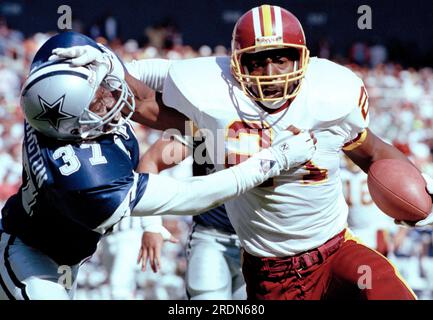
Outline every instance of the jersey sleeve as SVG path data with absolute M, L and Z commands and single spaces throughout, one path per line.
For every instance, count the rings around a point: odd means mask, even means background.
M 369 116 L 368 112 L 369 104 L 367 91 L 363 85 L 360 85 L 359 92 L 359 96 L 353 101 L 354 105 L 352 110 L 344 119 L 342 123 L 342 127 L 344 136 L 344 141 L 343 150 L 349 151 L 354 149 L 363 143 L 366 138 L 367 134 L 367 129 L 369 122 Z
M 221 204 L 234 197 L 238 196 L 259 185 L 268 179 L 277 175 L 280 173 L 280 167 L 276 163 L 275 159 L 272 153 L 269 149 L 264 149 L 237 165 L 206 176 L 191 177 L 181 180 L 177 180 L 166 176 L 150 174 L 146 189 L 142 196 L 138 201 L 134 209 L 134 215 L 158 215 L 162 214 L 185 215 L 196 215 L 208 210 Z
M 230 171 L 224 170 L 216 174 L 203 177 L 194 177 L 183 180 L 178 180 L 167 176 L 150 174 L 148 184 L 145 192 L 138 201 L 132 213 L 133 216 L 160 215 L 166 214 L 179 215 L 195 215 L 205 211 L 222 203 L 226 200 L 238 194 L 237 181 Z
M 144 59 L 142 60 L 134 60 L 126 64 L 126 68 L 131 75 L 137 79 L 143 82 L 152 89 L 156 91 L 162 91 L 164 84 L 166 78 L 172 61 L 165 59 Z
M 197 104 L 190 100 L 196 96 L 197 92 L 190 92 L 190 86 L 187 85 L 188 79 L 183 78 L 183 74 L 188 70 L 182 65 L 183 60 L 172 64 L 165 82 L 163 92 L 163 100 L 164 104 L 177 110 L 185 115 L 196 124 L 201 124 L 202 113 Z

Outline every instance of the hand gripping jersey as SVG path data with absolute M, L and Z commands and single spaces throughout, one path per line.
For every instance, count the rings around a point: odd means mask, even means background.
M 339 152 L 344 148 L 353 148 L 365 139 L 368 122 L 368 97 L 361 80 L 348 69 L 324 59 L 312 58 L 299 94 L 290 105 L 269 113 L 245 95 L 231 75 L 229 57 L 211 57 L 172 62 L 164 86 L 163 97 L 165 104 L 178 110 L 193 120 L 206 139 L 207 150 L 218 171 L 247 159 L 250 155 L 271 144 L 276 134 L 292 125 L 305 130 L 312 130 L 317 138 L 317 150 L 313 158 L 304 166 L 292 169 L 233 200 L 226 202 L 226 209 L 245 250 L 255 256 L 284 256 L 293 255 L 319 246 L 345 228 L 348 209 L 343 196 L 339 170 Z
M 134 174 L 133 170 L 138 166 L 138 144 L 130 125 L 124 127 L 121 133 L 114 135 L 105 135 L 97 139 L 79 144 L 57 141 L 41 135 L 25 123 L 25 135 L 23 145 L 23 183 L 18 193 L 9 199 L 2 211 L 4 231 L 19 237 L 24 243 L 45 253 L 59 264 L 74 265 L 93 253 L 101 236 L 117 222 L 127 215 L 144 192 L 148 181 L 148 174 Z

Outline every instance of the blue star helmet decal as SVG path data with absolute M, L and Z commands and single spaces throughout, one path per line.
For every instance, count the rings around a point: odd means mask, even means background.
M 60 121 L 73 118 L 74 116 L 62 110 L 64 101 L 65 95 L 64 95 L 51 104 L 38 95 L 40 105 L 43 111 L 37 115 L 34 119 L 42 121 L 47 121 L 57 130 L 59 129 Z

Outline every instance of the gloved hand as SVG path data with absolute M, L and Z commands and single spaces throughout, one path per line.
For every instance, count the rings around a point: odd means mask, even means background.
M 281 171 L 288 170 L 303 165 L 312 158 L 316 149 L 315 143 L 317 142 L 312 133 L 306 131 L 302 131 L 292 126 L 287 129 L 278 133 L 278 135 L 269 148 L 266 148 L 254 154 L 248 159 L 238 165 L 231 167 L 238 181 L 238 185 L 239 195 L 262 183 L 268 179 L 280 175 Z
M 415 223 L 407 222 L 408 221 L 395 220 L 395 223 L 401 225 L 409 227 L 420 227 L 433 226 L 433 212 L 431 212 L 426 218 Z M 427 191 L 430 195 L 433 195 L 433 179 L 428 175 L 424 173 L 422 173 L 422 175 L 426 183 L 426 187 Z
M 316 149 L 315 145 L 317 141 L 314 137 L 313 133 L 308 131 L 303 131 L 291 125 L 289 128 L 283 131 L 279 132 L 269 149 L 275 158 L 281 170 L 288 170 L 304 164 L 312 158 Z
M 108 75 L 112 75 L 121 80 L 124 80 L 125 76 L 124 68 L 122 63 L 119 59 L 111 50 L 100 44 L 97 44 L 103 52 L 89 45 L 81 46 L 76 46 L 68 48 L 57 48 L 52 51 L 53 54 L 49 57 L 49 60 L 62 59 L 70 59 L 71 66 L 77 66 L 92 65 L 97 73 L 98 80 L 101 81 Z

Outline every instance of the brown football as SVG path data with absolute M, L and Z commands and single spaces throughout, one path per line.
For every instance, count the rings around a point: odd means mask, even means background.
M 426 184 L 420 172 L 412 165 L 406 161 L 394 159 L 382 159 L 374 162 L 370 167 L 367 180 L 370 193 L 373 200 L 382 211 L 394 219 L 415 222 L 424 219 L 432 211 L 432 198 L 428 193 L 426 189 Z

